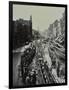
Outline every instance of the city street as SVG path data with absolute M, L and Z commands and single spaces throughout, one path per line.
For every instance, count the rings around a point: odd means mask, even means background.
M 47 44 L 44 44 L 40 41 L 39 43 L 37 39 L 36 43 L 34 43 L 32 41 L 32 46 L 34 44 L 34 45 L 36 48 L 35 56 L 34 57 L 32 61 L 28 67 L 28 72 L 32 72 L 35 71 L 36 73 L 36 81 L 35 85 L 48 84 L 54 83 L 58 83 L 59 80 L 58 79 L 55 69 L 52 70 L 52 72 L 50 71 L 52 63 L 51 59 L 49 55 L 49 51 L 48 50 L 49 46 L 48 42 Z M 25 50 L 26 52 L 26 47 L 25 49 L 26 45 L 25 47 L 23 47 L 14 51 L 16 53 L 13 53 L 13 77 L 14 81 L 13 79 L 14 83 L 13 81 L 14 86 L 18 85 L 19 86 L 23 86 L 24 85 L 22 81 L 23 76 L 22 78 L 19 78 L 18 76 L 19 72 L 18 71 L 18 66 L 20 65 L 21 59 L 21 55 L 22 55 Z M 28 48 L 32 47 L 30 46 L 31 44 L 30 44 L 26 46 L 28 47 Z M 30 57 L 30 54 L 29 55 Z

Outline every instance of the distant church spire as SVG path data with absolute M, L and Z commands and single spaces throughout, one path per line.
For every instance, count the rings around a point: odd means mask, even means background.
M 32 16 L 31 14 L 30 19 L 32 22 Z

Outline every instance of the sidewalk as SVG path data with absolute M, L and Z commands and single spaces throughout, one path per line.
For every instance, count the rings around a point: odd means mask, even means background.
M 13 53 L 19 53 L 23 52 L 28 48 L 30 47 L 30 42 L 29 44 L 22 47 L 18 48 L 15 50 L 13 50 Z

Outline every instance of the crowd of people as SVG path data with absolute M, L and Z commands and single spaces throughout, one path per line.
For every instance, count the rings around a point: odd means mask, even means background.
M 20 75 L 19 75 L 22 79 L 22 81 L 23 85 L 27 85 L 35 83 L 34 81 L 37 81 L 33 79 L 37 79 L 35 77 L 35 71 L 31 71 L 33 72 L 29 71 L 29 69 L 28 68 L 32 61 L 35 55 L 36 51 L 36 47 L 33 45 L 30 46 L 32 47 L 27 48 L 23 53 L 21 56 L 21 60 L 19 69 L 18 70 L 18 74 L 22 74 Z M 18 76 L 18 78 L 19 78 L 19 77 Z
M 20 62 L 21 70 L 21 76 L 23 85 L 27 86 L 30 85 L 38 85 L 36 84 L 38 76 L 41 80 L 42 77 L 43 81 L 43 84 L 48 84 L 57 83 L 57 82 L 54 76 L 53 76 L 51 68 L 49 68 L 48 63 L 47 61 L 44 61 L 44 50 L 42 49 L 45 49 L 45 46 L 42 45 L 44 44 L 40 41 L 35 41 L 34 43 L 33 41 L 33 45 L 31 42 L 31 47 L 27 48 L 23 53 L 21 57 L 21 64 Z M 30 65 L 33 61 L 34 57 L 36 57 L 36 66 L 40 68 L 40 73 L 41 75 L 42 76 L 38 75 L 39 74 L 39 70 L 38 69 L 36 70 L 33 68 L 31 68 L 31 71 L 29 67 Z M 40 80 L 39 81 L 40 83 Z

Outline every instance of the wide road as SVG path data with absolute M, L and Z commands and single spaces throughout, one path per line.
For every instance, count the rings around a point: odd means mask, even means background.
M 43 43 L 38 43 L 38 42 L 37 40 L 35 44 L 36 48 L 36 53 L 32 61 L 29 66 L 29 70 L 30 68 L 32 72 L 33 68 L 37 73 L 36 78 L 36 85 L 47 84 L 49 83 L 46 83 L 43 75 L 40 63 L 39 59 L 40 57 L 43 58 L 43 62 L 47 61 L 49 69 L 51 66 L 51 61 L 48 50 L 48 44 L 47 44 L 43 46 Z M 20 63 L 21 59 L 21 55 L 23 52 L 20 53 L 20 51 L 16 53 L 13 53 L 13 85 L 16 86 L 23 86 L 23 84 L 21 80 L 19 79 L 18 78 L 18 66 Z M 45 71 L 47 79 L 47 82 L 51 82 L 49 81 L 54 79 L 52 77 L 51 74 L 49 78 L 49 73 L 46 71 Z M 24 50 L 19 49 L 22 51 Z

